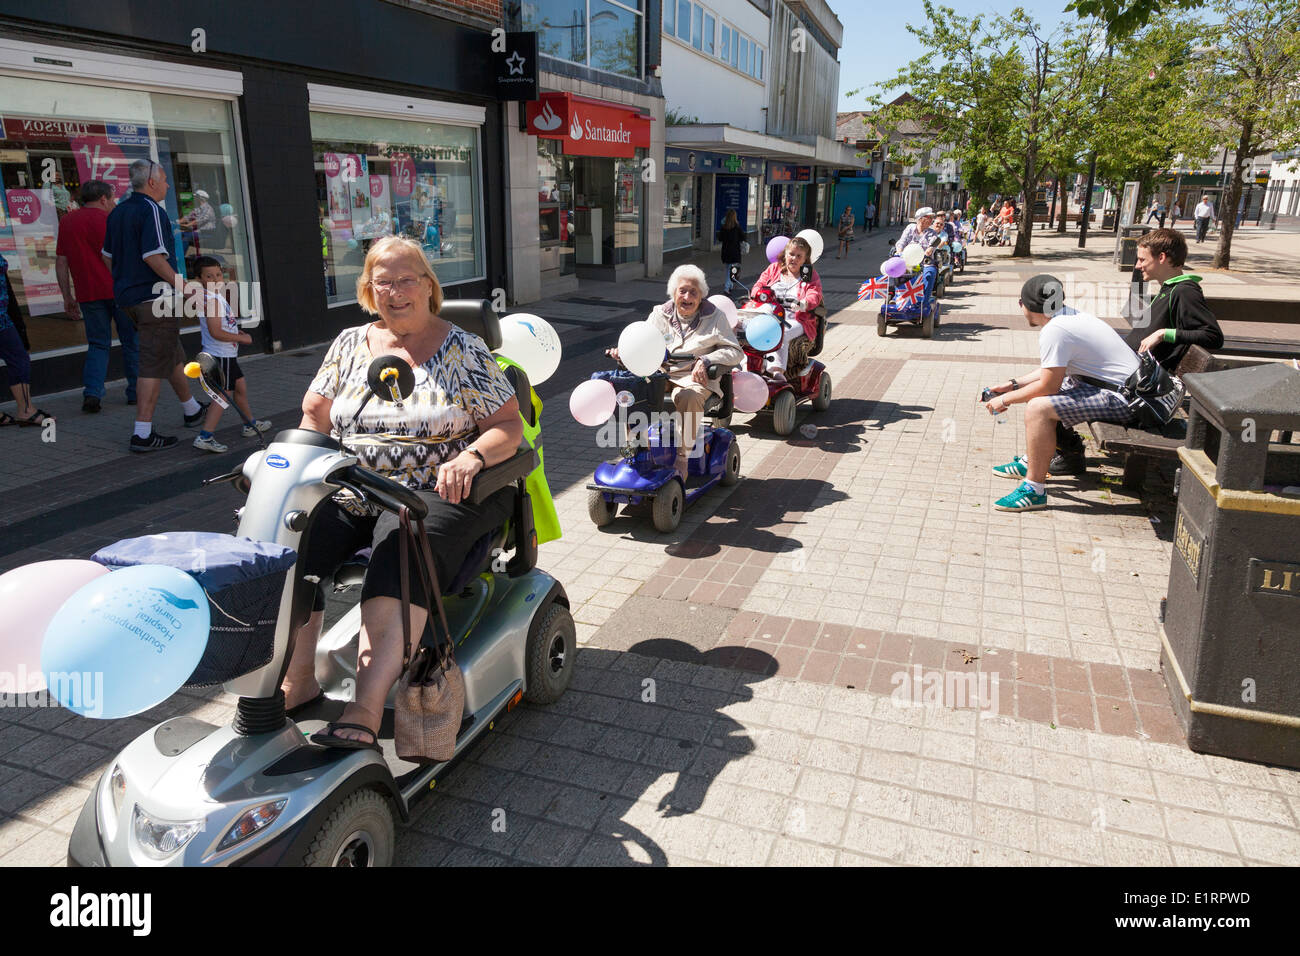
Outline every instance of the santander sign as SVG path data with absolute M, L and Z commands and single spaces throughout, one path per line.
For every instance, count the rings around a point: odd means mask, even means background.
M 528 104 L 526 116 L 529 132 L 540 137 L 561 140 L 565 154 L 632 158 L 637 147 L 649 147 L 649 118 L 627 107 L 579 98 L 566 93 L 545 93 L 539 101 Z

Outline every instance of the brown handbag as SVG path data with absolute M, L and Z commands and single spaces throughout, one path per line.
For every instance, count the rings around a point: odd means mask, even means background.
M 422 519 L 411 517 L 409 510 L 404 505 L 398 514 L 401 527 L 400 569 L 403 639 L 403 672 L 398 684 L 395 712 L 395 745 L 398 758 L 412 762 L 426 764 L 448 761 L 454 756 L 458 732 L 462 722 L 465 700 L 463 675 L 454 658 L 454 639 L 448 626 L 435 567 Z M 431 647 L 422 642 L 411 655 L 409 555 L 412 548 L 415 552 L 426 595 L 430 595 L 437 611 L 437 622 L 441 624 L 442 640 L 438 639 L 438 627 L 433 627 L 435 645 Z

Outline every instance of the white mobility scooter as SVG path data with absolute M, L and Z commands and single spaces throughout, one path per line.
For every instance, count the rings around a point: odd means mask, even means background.
M 94 788 L 70 836 L 68 862 L 80 866 L 205 866 L 250 865 L 383 866 L 394 859 L 395 825 L 452 761 L 430 764 L 400 760 L 394 748 L 392 694 L 378 736 L 381 749 L 344 750 L 313 745 L 307 737 L 338 716 L 354 689 L 361 610 L 355 606 L 319 639 L 316 669 L 326 695 L 289 720 L 280 686 L 291 653 L 290 636 L 310 615 L 316 582 L 304 578 L 299 554 L 309 553 L 316 509 L 343 487 L 384 510 L 425 514 L 424 502 L 403 486 L 363 467 L 331 437 L 310 430 L 289 429 L 233 472 L 210 481 L 231 481 L 248 493 L 236 537 L 217 536 L 285 562 L 264 616 L 264 649 L 254 648 L 259 628 L 220 627 L 216 610 L 205 657 L 190 683 L 220 683 L 238 699 L 233 723 L 222 727 L 187 716 L 173 717 L 137 738 L 116 757 Z M 471 500 L 478 501 L 509 485 L 517 490 L 512 518 L 479 541 L 453 581 L 444 583 L 444 605 L 465 687 L 465 707 L 454 750 L 457 756 L 521 700 L 546 704 L 560 698 L 571 680 L 577 641 L 565 591 L 557 580 L 536 568 L 537 542 L 525 479 L 536 465 L 536 452 L 524 445 L 513 458 L 476 475 Z M 486 301 L 446 302 L 440 315 L 500 348 L 501 330 Z M 392 356 L 377 358 L 370 368 L 370 388 L 380 401 L 408 396 L 414 377 L 409 366 Z M 335 575 L 335 590 L 360 584 L 365 566 L 360 559 Z M 508 370 L 525 415 L 531 415 L 530 386 L 521 369 Z M 239 676 L 210 679 L 214 668 L 234 668 Z M 206 372 L 205 386 L 222 386 Z M 207 667 L 209 680 L 195 679 Z

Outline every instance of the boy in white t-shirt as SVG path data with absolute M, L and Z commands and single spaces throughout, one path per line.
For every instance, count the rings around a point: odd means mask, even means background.
M 254 420 L 248 401 L 246 381 L 237 361 L 238 344 L 252 344 L 252 336 L 240 330 L 237 318 L 220 291 L 224 283 L 224 275 L 220 262 L 210 256 L 199 256 L 196 261 L 199 280 L 203 284 L 200 326 L 202 350 L 213 356 L 222 372 L 226 388 L 245 420 L 254 421 L 253 425 L 243 425 L 243 437 L 252 437 L 271 428 L 270 420 Z M 215 439 L 213 432 L 223 412 L 221 405 L 214 400 L 208 408 L 202 430 L 193 443 L 196 448 L 216 453 L 226 452 L 229 448 Z
M 1088 421 L 1106 421 L 1127 424 L 1133 417 L 1124 399 L 1113 389 L 1124 384 L 1139 366 L 1137 356 L 1114 329 L 1096 316 L 1065 307 L 1061 282 L 1050 274 L 1031 277 L 1022 288 L 1020 304 L 1030 326 L 1040 328 L 1040 368 L 1021 381 L 1013 380 L 990 389 L 997 396 L 985 403 L 991 415 L 1002 415 L 1009 404 L 1027 402 L 1025 417 L 1028 455 L 992 469 L 997 476 L 1022 480 L 1016 490 L 995 502 L 996 509 L 1007 511 L 1037 510 L 1046 507 L 1045 483 L 1057 444 L 1058 425 L 1067 428 Z

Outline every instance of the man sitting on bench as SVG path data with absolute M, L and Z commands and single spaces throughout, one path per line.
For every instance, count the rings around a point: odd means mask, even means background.
M 1175 374 L 1184 355 L 1192 345 L 1199 345 L 1210 353 L 1224 347 L 1224 337 L 1215 317 L 1208 307 L 1199 284 L 1200 276 L 1183 272 L 1188 250 L 1185 238 L 1175 230 L 1162 228 L 1147 233 L 1138 240 L 1136 265 L 1145 280 L 1161 282 L 1159 291 L 1134 324 L 1134 331 L 1129 338 L 1130 343 L 1145 330 L 1154 330 L 1142 338 L 1137 346 L 1137 352 L 1149 352 L 1171 374 Z
M 1022 480 L 1016 490 L 995 502 L 997 510 L 1018 512 L 1046 508 L 1045 481 L 1049 473 L 1049 462 L 1057 443 L 1057 429 L 1092 421 L 1107 421 L 1126 424 L 1133 418 L 1123 398 L 1113 388 L 1125 383 L 1138 367 L 1137 357 L 1115 330 L 1097 317 L 1065 306 L 1062 283 L 1050 274 L 1031 277 L 1022 288 L 1020 304 L 1030 327 L 1040 328 L 1040 368 L 1021 381 L 1015 379 L 990 389 L 997 396 L 985 403 L 991 415 L 1003 414 L 1011 403 L 1027 403 L 1025 416 L 1028 454 L 992 469 L 996 476 Z

